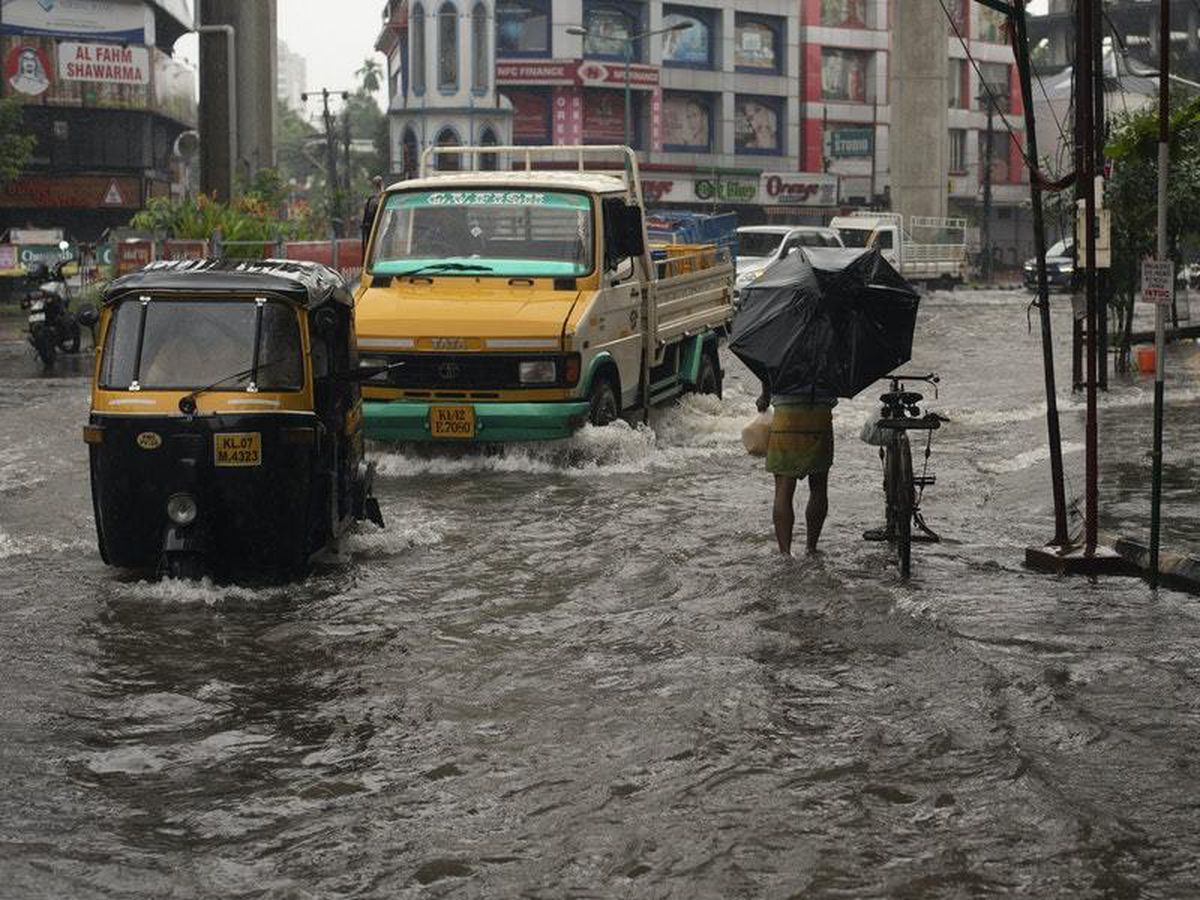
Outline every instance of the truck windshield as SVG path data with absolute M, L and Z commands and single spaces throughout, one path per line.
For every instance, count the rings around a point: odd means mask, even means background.
M 738 257 L 765 258 L 771 256 L 777 251 L 785 235 L 759 232 L 738 232 Z
M 507 276 L 573 277 L 588 274 L 593 268 L 592 202 L 586 195 L 556 191 L 464 189 L 456 190 L 400 192 L 387 198 L 377 226 L 369 266 L 371 274 L 395 275 L 442 263 L 471 263 L 471 268 L 462 274 L 495 274 Z
M 296 312 L 286 303 L 270 301 L 263 306 L 261 329 L 256 329 L 257 313 L 254 301 L 213 301 L 155 298 L 145 305 L 145 322 L 141 328 L 142 303 L 135 299 L 122 301 L 115 309 L 106 334 L 100 378 L 101 388 L 126 391 L 135 380 L 145 390 L 194 390 L 252 369 L 256 331 L 259 348 L 256 384 L 260 390 L 291 391 L 303 388 L 303 360 Z M 247 375 L 229 381 L 226 390 L 244 390 L 251 377 Z M 140 359 L 138 352 L 139 329 L 142 333 Z
M 862 229 L 840 228 L 839 233 L 845 247 L 852 248 L 866 248 L 870 239 L 875 232 L 871 229 Z

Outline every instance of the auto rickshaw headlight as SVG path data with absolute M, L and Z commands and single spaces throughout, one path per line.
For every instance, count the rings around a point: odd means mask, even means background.
M 519 381 L 524 384 L 545 384 L 554 383 L 557 379 L 557 368 L 554 360 L 538 360 L 534 361 L 527 361 L 519 363 Z
M 175 525 L 184 526 L 191 524 L 197 518 L 198 508 L 195 500 L 192 495 L 185 493 L 178 493 L 169 497 L 166 508 L 168 517 Z

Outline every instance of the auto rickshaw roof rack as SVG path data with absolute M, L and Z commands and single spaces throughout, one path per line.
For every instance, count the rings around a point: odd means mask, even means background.
M 305 261 L 273 259 L 256 260 L 221 258 L 196 260 L 166 260 L 153 262 L 142 269 L 114 280 L 105 291 L 103 302 L 109 304 L 131 293 L 193 291 L 235 293 L 244 297 L 247 293 L 271 293 L 313 309 L 329 302 L 353 306 L 352 295 L 341 274 L 323 264 Z

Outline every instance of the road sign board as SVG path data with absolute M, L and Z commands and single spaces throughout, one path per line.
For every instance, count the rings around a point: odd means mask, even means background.
M 1174 263 L 1170 260 L 1162 260 L 1144 259 L 1142 263 L 1142 301 L 1148 303 L 1169 306 L 1172 302 L 1174 294 Z

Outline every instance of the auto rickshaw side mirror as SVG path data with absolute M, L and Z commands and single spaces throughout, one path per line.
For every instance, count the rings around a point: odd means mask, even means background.
M 99 322 L 99 313 L 97 309 L 94 305 L 89 304 L 82 307 L 78 312 L 76 316 L 78 322 L 85 327 L 92 328 Z
M 322 338 L 329 339 L 335 335 L 337 326 L 337 318 L 336 313 L 331 309 L 326 307 L 316 311 L 312 317 L 311 323 L 313 331 Z

